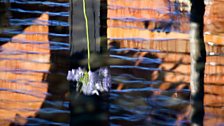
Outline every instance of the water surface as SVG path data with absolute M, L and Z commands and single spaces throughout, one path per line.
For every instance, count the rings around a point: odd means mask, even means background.
M 185 3 L 156 0 L 146 3 L 136 0 L 130 1 L 126 0 L 120 1 L 108 0 L 108 23 L 107 21 L 109 52 L 111 58 L 122 60 L 121 64 L 116 64 L 110 65 L 112 76 L 112 88 L 109 94 L 109 123 L 113 126 L 149 126 L 166 126 L 187 125 L 189 122 L 189 96 L 190 92 L 189 87 L 190 65 L 189 42 L 188 36 L 189 28 L 189 14 L 187 6 Z M 12 123 L 19 124 L 52 125 L 69 125 L 70 114 L 68 97 L 69 93 L 68 81 L 66 79 L 66 75 L 69 68 L 69 34 L 68 29 L 69 25 L 68 21 L 69 11 L 68 12 L 69 3 L 67 0 L 59 1 L 40 1 L 36 0 L 28 1 L 13 0 L 6 10 L 9 15 L 6 22 L 10 23 L 1 30 L 0 37 L 1 46 L 0 51 L 0 99 L 2 102 L 0 104 L 0 125 Z M 206 125 L 223 125 L 223 95 L 222 91 L 223 87 L 223 46 L 215 41 L 223 41 L 222 36 L 216 34 L 212 34 L 206 36 L 208 54 L 207 57 L 205 81 L 205 104 L 206 115 L 204 121 Z M 5 4 L 3 0 L 0 4 Z

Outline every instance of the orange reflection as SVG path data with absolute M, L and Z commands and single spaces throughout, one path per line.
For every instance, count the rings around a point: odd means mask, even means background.
M 169 90 L 174 84 L 178 84 L 178 86 L 174 86 L 177 91 L 189 86 L 190 74 L 190 62 L 189 37 L 188 33 L 189 29 L 189 22 L 187 16 L 181 15 L 177 18 L 167 15 L 168 9 L 168 4 L 167 0 L 132 0 L 131 2 L 127 2 L 127 0 L 108 0 L 109 9 L 108 10 L 108 19 L 107 23 L 108 27 L 107 31 L 109 39 L 117 39 L 116 41 L 122 49 L 124 48 L 150 49 L 164 51 L 161 53 L 151 53 L 164 61 L 159 67 L 163 70 L 160 72 L 155 71 L 150 75 L 152 79 L 161 79 L 160 76 L 164 74 L 163 83 L 158 87 L 162 90 Z M 223 115 L 224 111 L 223 107 L 224 103 L 224 84 L 223 86 L 224 78 L 224 60 L 223 56 L 207 56 L 207 61 L 205 73 L 205 107 L 206 115 L 204 125 L 210 126 L 213 125 L 217 125 L 224 122 Z M 204 36 L 206 44 L 207 52 L 218 53 L 223 53 L 224 44 L 223 27 L 224 18 L 222 16 L 224 1 L 217 1 L 212 4 L 206 5 L 205 24 L 205 29 L 206 33 Z M 137 19 L 146 19 L 165 20 L 174 19 L 174 21 L 179 20 L 187 23 L 182 23 L 179 27 L 179 32 L 171 32 L 167 33 L 163 32 L 153 32 L 152 30 L 158 26 L 157 22 L 148 22 L 146 27 L 145 22 Z M 146 73 L 139 72 L 138 75 L 144 77 Z M 120 84 L 117 89 L 120 90 L 125 85 Z M 134 65 L 139 65 L 142 61 L 137 61 Z M 178 93 L 174 93 L 174 97 L 178 97 Z M 125 18 L 132 18 L 132 20 L 127 21 Z M 108 43 L 114 42 L 114 40 L 109 40 Z M 159 13 L 158 9 L 165 13 Z M 212 117 L 208 117 L 211 115 L 216 115 Z M 180 120 L 185 117 L 180 117 Z M 213 46 L 217 44 L 218 46 Z
M 0 60 L 0 88 L 5 90 L 0 92 L 0 125 L 8 125 L 15 120 L 16 115 L 19 115 L 23 117 L 34 116 L 36 111 L 41 107 L 42 103 L 45 99 L 48 86 L 47 83 L 43 82 L 44 76 L 44 72 L 48 72 L 50 65 L 50 53 L 48 35 L 49 28 L 47 22 L 49 18 L 48 14 L 44 13 L 38 18 L 34 21 L 34 25 L 27 27 L 22 33 L 17 35 L 12 38 L 12 41 L 5 44 L 0 47 L 4 50 L 0 53 L 0 58 L 3 60 Z M 19 123 L 26 123 L 26 121 L 22 120 L 24 121 Z M 13 54 L 14 51 L 17 54 Z

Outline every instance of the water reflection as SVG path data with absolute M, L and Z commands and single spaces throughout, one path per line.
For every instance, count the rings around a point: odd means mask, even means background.
M 108 0 L 108 35 L 110 46 L 110 57 L 123 61 L 118 64 L 114 64 L 110 66 L 113 76 L 113 85 L 109 99 L 110 125 L 128 125 L 132 126 L 141 125 L 189 125 L 189 89 L 190 61 L 188 37 L 189 26 L 188 17 L 189 16 L 187 3 L 173 2 L 166 0 L 156 0 L 144 1 L 134 0 L 130 1 L 126 0 Z M 13 0 L 10 9 L 11 16 L 8 21 L 13 28 L 1 30 L 0 42 L 9 42 L 2 45 L 0 49 L 0 101 L 0 125 L 6 125 L 10 123 L 19 124 L 62 125 L 68 125 L 70 115 L 68 93 L 68 83 L 66 79 L 66 75 L 69 64 L 68 24 L 67 19 L 69 14 L 68 9 L 69 3 L 67 0 L 59 1 L 27 1 Z M 204 36 L 207 43 L 206 47 L 208 51 L 205 75 L 205 107 L 206 115 L 204 121 L 205 125 L 222 125 L 224 121 L 223 116 L 223 64 L 223 36 L 217 33 L 222 21 L 220 16 L 216 17 L 214 15 L 207 12 L 206 18 L 215 19 L 211 21 L 219 23 L 211 23 L 205 31 L 214 30 Z M 212 8 L 220 8 L 223 3 L 219 1 L 214 3 L 215 7 L 207 6 L 208 10 Z M 206 20 L 208 24 L 210 20 Z
M 8 21 L 12 29 L 8 26 L 1 33 L 1 41 L 5 43 L 1 47 L 1 92 L 0 97 L 1 101 L 1 125 L 57 125 L 68 125 L 70 112 L 68 111 L 69 105 L 68 98 L 68 84 L 65 78 L 67 70 L 68 62 L 66 65 L 67 60 L 69 45 L 66 39 L 68 36 L 68 25 L 67 21 L 68 15 L 68 2 L 62 3 L 53 2 L 29 1 L 16 1 L 11 1 L 10 8 L 6 8 L 11 15 Z M 54 4 L 58 8 L 56 9 L 52 8 Z M 66 17 L 58 19 L 58 16 Z M 61 10 L 60 12 L 56 12 L 57 9 Z M 47 9 L 50 12 L 46 12 Z
M 162 69 L 158 67 L 162 64 L 162 60 L 153 54 L 161 52 L 158 51 L 151 51 L 137 50 L 130 48 L 117 48 L 119 49 L 112 48 L 110 56 L 114 58 L 122 58 L 124 65 L 115 66 L 111 65 L 113 76 L 114 89 L 111 92 L 111 106 L 110 110 L 111 114 L 111 120 L 112 124 L 117 125 L 149 125 L 174 125 L 179 123 L 183 124 L 185 122 L 183 120 L 179 120 L 180 122 L 176 121 L 178 120 L 178 115 L 182 115 L 187 112 L 187 107 L 189 104 L 189 102 L 184 100 L 178 99 L 181 97 L 175 98 L 170 97 L 176 93 L 182 94 L 189 95 L 189 90 L 182 90 L 176 91 L 175 89 L 163 90 L 159 88 L 164 82 L 165 75 L 162 70 Z M 187 115 L 184 116 L 186 123 Z M 157 76 L 154 75 L 159 73 L 159 75 Z M 122 85 L 122 87 L 119 86 Z
M 190 65 L 189 44 L 188 36 L 189 26 L 188 18 L 189 14 L 188 11 L 184 11 L 177 2 L 157 1 L 162 5 L 154 11 L 152 6 L 145 6 L 151 3 L 144 1 L 133 1 L 129 3 L 121 0 L 116 2 L 110 1 L 108 13 L 108 34 L 109 42 L 116 46 L 116 49 L 112 49 L 112 53 L 111 57 L 123 59 L 125 64 L 110 67 L 114 70 L 114 86 L 112 91 L 113 95 L 110 97 L 116 97 L 111 101 L 112 106 L 111 114 L 117 118 L 110 118 L 113 125 L 124 125 L 126 124 L 133 125 L 187 125 L 191 122 L 188 118 L 190 110 L 189 103 L 189 96 L 190 92 L 189 87 Z M 222 73 L 220 73 L 222 68 L 222 50 L 221 46 L 214 43 L 222 43 L 223 38 L 221 36 L 210 34 L 205 34 L 205 41 L 213 43 L 214 44 L 208 43 L 206 47 L 208 51 L 205 75 L 206 76 L 205 81 L 205 106 L 206 116 L 204 122 L 205 125 L 217 125 L 222 124 L 223 121 L 219 120 L 223 117 L 214 108 L 219 109 L 222 105 L 222 100 L 214 96 L 219 96 L 221 95 L 213 92 L 219 92 L 218 85 L 214 86 L 213 84 L 222 80 Z M 137 113 L 126 111 L 130 104 L 137 104 L 132 106 L 144 106 L 144 112 L 148 112 L 147 116 L 137 119 L 133 117 Z M 172 19 L 174 19 L 177 24 L 165 25 L 161 25 L 159 21 L 168 22 Z M 219 107 L 213 107 L 206 105 L 211 103 L 219 105 Z M 147 58 L 154 58 L 155 62 L 146 61 Z M 146 8 L 149 11 L 145 12 L 139 8 Z M 157 59 L 160 59 L 161 63 L 155 64 Z M 128 104 L 121 104 L 125 101 L 129 101 Z M 183 2 L 182 5 L 187 6 L 188 4 Z M 163 9 L 163 11 L 157 11 L 157 9 Z M 144 87 L 144 83 L 148 83 L 148 85 Z M 144 88 L 148 88 L 147 94 Z M 128 97 L 133 93 L 134 97 Z M 136 102 L 142 103 L 142 105 L 138 105 Z M 153 65 L 146 66 L 147 63 Z M 147 103 L 145 99 L 150 99 Z M 145 58 L 141 58 L 143 54 Z M 120 102 L 116 100 L 120 98 Z M 135 121 L 127 121 L 133 119 Z M 151 15 L 146 15 L 150 12 Z M 155 30 L 159 27 L 160 30 Z M 145 124 L 141 122 L 148 122 Z M 171 33 L 166 33 L 168 31 Z

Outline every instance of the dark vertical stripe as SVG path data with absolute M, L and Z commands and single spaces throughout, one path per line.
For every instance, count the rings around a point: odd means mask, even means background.
M 107 104 L 108 97 L 108 93 L 104 93 L 99 96 L 93 95 L 95 96 L 89 96 L 83 95 L 76 91 L 76 83 L 71 81 L 70 86 L 70 107 L 71 115 L 70 126 L 88 126 L 92 125 L 97 126 L 108 126 L 108 102 Z M 70 6 L 71 4 L 70 11 L 70 40 L 71 68 L 76 69 L 74 68 L 81 67 L 86 67 L 86 64 L 81 64 L 78 62 L 82 59 L 86 58 L 87 52 L 86 32 L 85 21 L 83 13 L 83 0 L 70 0 Z M 101 0 L 86 0 L 86 10 L 88 18 L 89 34 L 91 51 L 91 55 L 94 53 L 100 54 L 101 50 L 101 45 L 100 32 L 102 25 L 101 19 L 102 15 L 100 15 L 101 5 Z M 92 70 L 100 68 L 100 66 L 95 67 L 91 66 Z M 97 58 L 98 63 L 99 62 Z M 101 60 L 103 59 L 98 59 Z
M 70 0 L 71 5 L 70 14 L 70 33 L 71 55 L 72 55 L 79 52 L 83 52 L 87 50 L 86 35 L 85 20 L 83 14 L 83 5 L 82 0 L 78 0 L 72 1 Z M 91 51 L 94 52 L 99 52 L 100 50 L 100 41 L 96 40 L 100 37 L 99 31 L 100 33 L 100 21 L 99 16 L 100 6 L 100 2 L 95 0 L 87 0 L 86 3 L 86 10 L 88 18 L 89 34 Z

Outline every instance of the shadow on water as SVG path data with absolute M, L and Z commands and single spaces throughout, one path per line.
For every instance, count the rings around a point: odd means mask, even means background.
M 29 96 L 30 94 L 24 89 L 18 89 L 19 91 L 24 92 L 24 99 L 27 97 L 27 100 L 23 100 L 29 104 L 31 108 L 24 108 L 26 105 L 20 107 L 28 110 L 23 113 L 21 109 L 21 114 L 16 114 L 14 118 L 9 118 L 5 120 L 13 122 L 11 125 L 28 125 L 69 125 L 70 114 L 69 107 L 69 101 L 68 97 L 69 93 L 69 88 L 66 76 L 69 65 L 69 52 L 68 35 L 69 37 L 68 28 L 68 11 L 69 5 L 68 1 L 22 1 L 16 0 L 9 3 L 1 3 L 8 14 L 7 16 L 3 17 L 9 25 L 5 27 L 1 33 L 1 41 L 3 49 L 1 52 L 2 54 L 7 51 L 5 47 L 7 47 L 7 42 L 11 41 L 14 43 L 21 43 L 18 47 L 19 51 L 24 51 L 24 56 L 20 58 L 18 57 L 16 61 L 19 62 L 24 62 L 23 66 L 28 62 L 32 62 L 27 56 L 34 58 L 33 60 L 39 60 L 32 66 L 28 66 L 27 70 L 20 66 L 17 67 L 18 75 L 17 74 L 11 79 L 6 76 L 7 81 L 23 82 L 27 85 L 31 85 L 30 90 L 32 90 L 40 83 L 40 85 L 43 90 L 34 92 L 37 97 L 40 93 L 44 93 L 40 98 L 36 99 Z M 41 66 L 36 68 L 36 73 L 41 75 L 38 80 L 36 79 L 35 72 L 29 70 L 37 66 Z M 43 19 L 36 21 L 35 20 L 45 13 L 49 19 L 47 20 Z M 16 34 L 20 34 L 26 38 L 20 37 L 15 41 L 13 36 L 19 36 Z M 7 52 L 10 58 L 15 56 L 14 52 Z M 42 65 L 49 66 L 49 69 L 46 68 L 42 73 L 41 69 L 45 66 Z M 14 64 L 12 59 L 6 59 L 8 63 Z M 35 46 L 33 48 L 28 45 L 31 44 L 35 45 L 39 48 L 35 49 Z M 30 78 L 25 78 L 23 77 L 30 73 L 31 74 Z M 2 112 L 7 111 L 7 108 L 1 108 Z M 11 107 L 12 111 L 18 109 L 17 107 L 13 108 Z M 19 98 L 18 101 L 14 100 L 14 102 L 21 102 Z M 46 55 L 41 51 L 45 50 Z M 10 103 L 18 106 L 17 103 Z M 29 51 L 34 51 L 29 55 Z M 37 103 L 41 106 L 37 107 Z M 40 105 L 39 99 L 42 103 Z M 41 81 L 39 82 L 32 82 L 35 81 Z M 2 73 L 6 75 L 8 73 Z M 23 88 L 29 88 L 28 86 Z M 13 46 L 17 47 L 16 44 Z M 2 120 L 4 126 L 4 120 L 3 121 Z M 18 51 L 17 54 L 19 56 Z M 14 98 L 19 96 L 15 96 Z
M 115 65 L 110 65 L 111 69 L 113 78 L 113 86 L 110 95 L 110 114 L 111 112 L 110 120 L 113 125 L 129 125 L 133 126 L 140 125 L 183 125 L 188 123 L 187 118 L 187 110 L 189 103 L 189 89 L 178 91 L 179 97 L 173 97 L 173 95 L 178 92 L 174 89 L 180 84 L 176 83 L 171 84 L 173 87 L 165 91 L 159 88 L 163 85 L 165 79 L 165 72 L 159 67 L 162 63 L 162 59 L 155 55 L 156 50 L 149 50 L 129 48 L 122 48 L 116 47 L 117 43 L 115 42 L 111 42 L 110 57 L 123 59 L 123 64 Z

